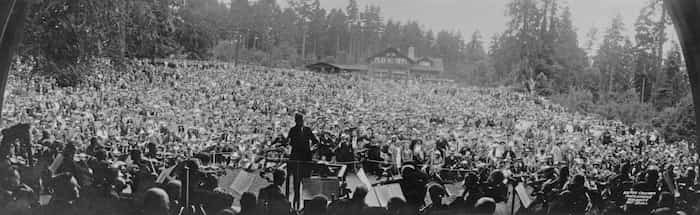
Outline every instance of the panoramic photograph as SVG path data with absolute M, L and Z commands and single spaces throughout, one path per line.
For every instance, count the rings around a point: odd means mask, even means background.
M 700 215 L 700 115 L 695 114 L 700 104 L 700 0 L 0 0 L 0 215 L 522 215 Z

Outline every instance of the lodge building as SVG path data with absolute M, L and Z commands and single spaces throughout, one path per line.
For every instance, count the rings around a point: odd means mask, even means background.
M 416 57 L 414 47 L 410 47 L 407 54 L 403 54 L 397 48 L 388 48 L 366 59 L 366 64 L 354 65 L 348 65 L 336 64 L 325 62 L 319 62 L 307 66 L 308 69 L 316 72 L 337 73 L 361 73 L 376 77 L 396 79 L 439 79 L 444 71 L 444 67 L 442 59 L 429 57 Z

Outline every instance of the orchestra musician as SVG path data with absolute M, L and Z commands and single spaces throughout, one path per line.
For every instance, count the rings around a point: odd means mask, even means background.
M 11 159 L 14 155 L 14 144 L 6 143 L 0 143 L 0 171 L 11 168 L 12 164 Z
M 411 147 L 402 146 L 401 155 L 402 161 L 407 162 L 413 162 L 414 160 L 413 156 L 413 152 L 411 148 Z
M 91 156 L 95 156 L 96 152 L 104 148 L 99 142 L 100 141 L 96 138 L 98 137 L 92 137 L 90 140 L 90 145 L 88 146 L 85 153 Z
M 355 161 L 355 153 L 354 149 L 351 144 L 349 139 L 350 139 L 347 135 L 343 135 L 341 139 L 340 143 L 338 147 L 335 151 L 335 157 L 337 162 L 350 162 Z
M 291 128 L 288 134 L 288 145 L 291 146 L 290 161 L 287 165 L 287 182 L 289 182 L 289 177 L 293 176 L 294 201 L 293 204 L 296 209 L 300 206 L 301 192 L 301 185 L 302 179 L 310 176 L 310 165 L 303 165 L 312 161 L 312 155 L 310 142 L 316 145 L 320 142 L 312 132 L 311 128 L 304 126 L 304 120 L 302 114 L 295 114 L 295 126 Z M 289 194 L 289 183 L 287 183 L 286 189 Z
M 129 151 L 132 162 L 132 173 L 133 177 L 134 177 L 132 181 L 134 189 L 139 193 L 143 193 L 148 188 L 154 184 L 157 176 L 155 171 L 153 162 L 149 160 L 142 157 L 142 153 L 139 149 Z
M 0 181 L 0 208 L 1 206 L 0 212 L 4 214 L 30 214 L 32 205 L 38 205 L 38 200 L 37 196 L 32 188 L 21 181 L 25 178 L 22 178 L 18 169 L 13 166 L 9 168 L 0 170 L 0 176 L 3 180 Z
M 113 188 L 113 185 L 117 184 L 116 181 L 118 176 L 117 169 L 111 167 L 112 163 L 107 159 L 107 152 L 103 150 L 99 150 L 95 152 L 95 157 L 88 162 L 89 166 L 93 171 L 94 182 L 93 185 L 98 188 L 103 188 L 100 190 L 107 192 Z
M 423 166 L 425 167 L 423 168 L 428 167 L 431 168 L 427 171 L 433 176 L 437 176 L 439 179 L 440 177 L 440 171 L 443 167 L 445 163 L 445 160 L 442 153 L 439 152 L 441 151 L 433 151 L 430 156 L 429 165 Z
M 412 155 L 411 154 L 412 160 L 412 161 L 416 163 L 417 164 L 424 164 L 427 159 L 426 158 L 425 152 L 423 149 L 423 144 L 422 140 L 418 139 L 412 141 L 409 148 L 410 148 Z
M 154 142 L 150 142 L 146 144 L 147 153 L 146 151 L 145 157 L 149 159 L 157 159 L 158 157 L 158 150 L 157 146 Z
M 336 143 L 337 141 L 335 137 L 331 134 L 327 132 L 322 132 L 324 133 L 321 133 L 319 138 L 320 142 L 320 144 L 318 148 L 315 153 L 319 156 L 319 160 L 327 161 L 331 161 L 334 155 L 334 151 L 337 147 Z

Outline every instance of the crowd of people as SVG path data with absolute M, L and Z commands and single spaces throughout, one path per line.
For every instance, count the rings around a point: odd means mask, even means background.
M 444 211 L 493 214 L 497 204 L 509 201 L 508 190 L 520 183 L 532 191 L 533 204 L 519 209 L 520 213 L 564 214 L 672 214 L 676 213 L 699 214 L 695 191 L 698 158 L 693 145 L 683 142 L 666 142 L 658 132 L 569 111 L 544 99 L 514 92 L 509 89 L 465 87 L 455 83 L 414 80 L 390 80 L 352 74 L 321 74 L 305 71 L 252 66 L 220 67 L 152 65 L 145 61 L 134 61 L 123 67 L 113 67 L 107 62 L 100 62 L 91 76 L 78 87 L 58 87 L 55 80 L 40 77 L 10 76 L 2 112 L 3 137 L 2 160 L 0 210 L 13 214 L 276 214 L 292 211 L 305 214 L 351 214 L 368 212 L 374 214 L 439 214 Z M 313 144 L 314 160 L 348 164 L 378 176 L 397 173 L 405 198 L 392 198 L 386 208 L 367 207 L 363 200 L 368 188 L 357 188 L 348 199 L 316 197 L 301 209 L 290 204 L 281 189 L 286 172 L 274 171 L 271 185 L 258 193 L 245 193 L 238 200 L 219 189 L 216 174 L 207 174 L 206 168 L 239 168 L 263 170 L 267 152 L 271 149 L 287 150 L 289 130 L 294 124 L 294 114 L 301 114 L 319 144 Z M 643 205 L 630 205 L 624 191 L 657 192 Z M 442 202 L 447 195 L 443 184 L 461 182 L 464 190 L 453 202 Z M 21 64 L 14 67 L 14 73 L 26 72 L 29 68 Z M 230 209 L 235 200 L 240 204 L 240 211 Z M 40 204 L 40 196 L 50 196 L 48 203 Z

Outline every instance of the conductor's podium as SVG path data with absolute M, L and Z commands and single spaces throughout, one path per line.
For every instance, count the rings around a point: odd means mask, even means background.
M 346 194 L 342 185 L 345 180 L 347 165 L 332 164 L 321 162 L 315 162 L 309 165 L 311 169 L 311 177 L 302 179 L 302 200 L 310 200 L 317 196 L 322 196 L 329 200 L 335 198 L 342 196 Z
M 307 178 L 302 180 L 302 200 L 310 200 L 317 196 L 322 196 L 329 200 L 336 197 L 340 196 L 342 191 L 341 188 L 341 180 L 337 178 L 322 177 L 318 177 L 314 176 L 314 177 Z

